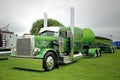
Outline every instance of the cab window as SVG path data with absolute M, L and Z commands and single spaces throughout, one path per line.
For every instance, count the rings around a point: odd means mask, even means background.
M 52 31 L 45 31 L 39 34 L 41 36 L 54 36 L 54 32 Z

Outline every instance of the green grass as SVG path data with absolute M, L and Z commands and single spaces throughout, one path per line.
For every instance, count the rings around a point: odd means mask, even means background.
M 98 58 L 93 58 L 91 59 L 85 58 L 71 64 L 65 65 L 60 65 L 59 69 L 56 69 L 48 72 L 44 72 L 25 70 L 19 69 L 15 69 L 10 65 L 12 65 L 10 61 L 8 60 L 0 60 L 0 80 L 120 80 L 120 50 L 117 50 L 116 53 L 112 54 L 106 53 L 102 54 L 102 57 Z

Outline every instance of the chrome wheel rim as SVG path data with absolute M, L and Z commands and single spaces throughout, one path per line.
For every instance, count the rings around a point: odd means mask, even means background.
M 50 69 L 52 69 L 54 65 L 54 60 L 52 56 L 49 56 L 46 61 L 47 67 Z

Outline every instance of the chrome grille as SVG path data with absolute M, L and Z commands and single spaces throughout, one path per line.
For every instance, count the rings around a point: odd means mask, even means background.
M 32 51 L 31 46 L 31 38 L 24 38 L 20 39 L 17 39 L 17 55 L 26 56 L 30 56 L 31 54 L 31 49 Z

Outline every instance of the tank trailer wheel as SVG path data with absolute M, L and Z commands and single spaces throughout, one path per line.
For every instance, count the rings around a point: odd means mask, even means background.
M 98 53 L 96 49 L 94 56 L 96 59 L 98 57 Z
M 111 53 L 114 53 L 115 52 L 113 48 L 111 49 Z
M 98 57 L 101 57 L 102 53 L 101 55 L 101 50 L 98 50 Z
M 96 54 L 95 52 L 94 57 L 97 58 L 97 53 Z
M 52 52 L 48 52 L 45 56 L 43 60 L 43 69 L 44 67 L 45 71 L 49 71 L 55 68 L 55 63 L 56 65 L 55 58 L 55 57 L 53 53 Z

